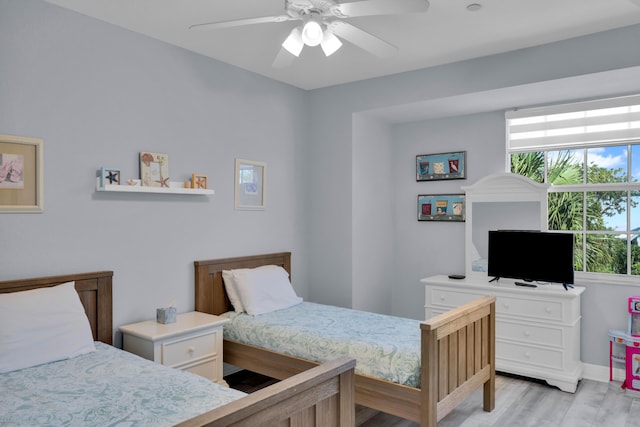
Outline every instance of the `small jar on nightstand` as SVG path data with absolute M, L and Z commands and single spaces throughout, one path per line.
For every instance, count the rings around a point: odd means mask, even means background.
M 223 378 L 223 324 L 230 320 L 222 317 L 199 312 L 190 312 L 176 315 L 176 323 L 164 324 L 153 321 L 148 321 L 120 326 L 119 330 L 123 333 L 123 349 L 157 363 L 197 374 L 223 385 L 227 385 Z

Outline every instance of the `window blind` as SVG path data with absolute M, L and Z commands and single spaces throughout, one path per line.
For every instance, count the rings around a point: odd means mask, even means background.
M 528 151 L 554 149 L 568 149 L 578 146 L 582 147 L 610 145 L 635 142 L 640 142 L 640 95 L 630 96 L 534 108 L 514 110 L 506 112 L 507 138 L 507 150 L 511 152 L 516 151 Z

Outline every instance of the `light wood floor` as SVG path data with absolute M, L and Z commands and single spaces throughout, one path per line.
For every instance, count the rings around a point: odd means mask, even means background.
M 556 388 L 545 384 L 518 378 L 496 375 L 496 402 L 495 409 L 489 413 L 482 411 L 482 396 L 479 390 L 438 423 L 438 427 L 548 427 L 552 426 L 565 427 L 625 427 L 640 426 L 640 393 L 636 396 L 622 390 L 619 382 L 606 383 L 589 380 L 580 381 L 576 394 L 563 392 Z M 419 427 L 416 423 L 358 406 L 356 414 L 356 425 L 362 427 Z
M 620 381 L 600 382 L 589 380 L 581 380 L 575 394 L 567 393 L 541 382 L 498 374 L 496 378 L 496 402 L 495 409 L 489 413 L 482 411 L 482 393 L 478 390 L 438 423 L 438 427 L 640 427 L 640 393 L 627 392 L 620 387 Z M 358 406 L 356 412 L 356 427 L 419 427 L 417 423 L 412 422 L 367 408 Z M 244 370 L 241 372 L 225 378 L 232 387 L 249 393 L 276 381 Z

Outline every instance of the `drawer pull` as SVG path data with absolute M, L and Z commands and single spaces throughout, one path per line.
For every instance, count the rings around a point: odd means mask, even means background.
M 445 301 L 445 297 L 442 295 L 441 294 L 440 299 L 441 301 Z
M 509 309 L 510 307 L 510 305 L 509 304 L 505 302 L 504 304 L 503 302 L 503 306 L 505 309 Z
M 187 350 L 187 351 L 191 357 L 194 354 L 195 350 L 195 348 L 193 347 L 189 347 Z
M 532 334 L 528 331 L 524 331 L 523 333 L 525 337 L 530 337 L 531 335 Z
M 527 359 L 530 359 L 531 356 L 530 351 L 529 353 L 528 351 L 524 353 L 524 357 Z
M 545 312 L 547 313 L 551 313 L 552 311 L 551 307 L 545 307 Z

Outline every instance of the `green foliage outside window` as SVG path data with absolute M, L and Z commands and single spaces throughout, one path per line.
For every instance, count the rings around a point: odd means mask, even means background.
M 612 168 L 602 167 L 591 161 L 585 169 L 586 159 L 590 154 L 582 149 L 546 152 L 536 152 L 516 153 L 511 155 L 511 172 L 525 176 L 537 182 L 546 182 L 556 187 L 548 196 L 548 229 L 574 233 L 576 238 L 575 255 L 575 271 L 640 275 L 640 248 L 637 243 L 640 230 L 627 230 L 627 226 L 615 228 L 609 225 L 607 219 L 615 217 L 625 216 L 638 204 L 638 192 L 624 186 L 629 180 L 626 168 Z M 597 184 L 613 184 L 616 190 L 599 191 Z M 631 268 L 626 268 L 630 254 Z M 564 192 L 562 186 L 573 186 Z

